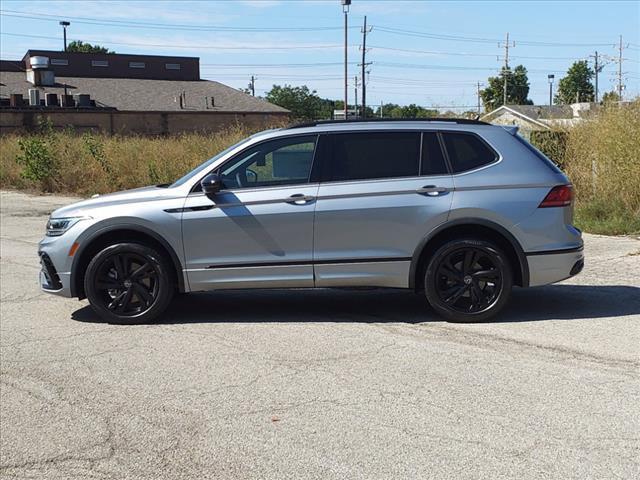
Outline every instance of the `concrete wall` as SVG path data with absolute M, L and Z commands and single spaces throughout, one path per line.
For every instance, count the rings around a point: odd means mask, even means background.
M 248 113 L 204 112 L 166 112 L 78 110 L 40 110 L 18 109 L 1 109 L 0 114 L 0 134 L 19 132 L 32 131 L 45 122 L 50 122 L 55 129 L 72 127 L 77 131 L 100 131 L 111 134 L 135 134 L 152 135 L 173 134 L 187 132 L 215 132 L 237 124 L 254 129 L 265 128 L 288 121 L 288 115 L 280 113 L 266 113 L 252 112 Z

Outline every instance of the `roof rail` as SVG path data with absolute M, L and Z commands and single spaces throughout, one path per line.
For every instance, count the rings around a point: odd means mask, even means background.
M 325 120 L 296 124 L 286 128 L 289 129 L 302 128 L 322 125 L 341 124 L 366 123 L 395 122 L 444 122 L 461 124 L 484 125 L 489 125 L 489 123 L 478 120 L 474 120 L 461 118 L 441 118 L 434 117 L 430 118 L 374 118 L 364 119 L 340 120 Z

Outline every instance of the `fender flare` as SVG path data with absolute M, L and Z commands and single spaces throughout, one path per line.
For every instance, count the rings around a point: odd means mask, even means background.
M 527 258 L 520 244 L 513 234 L 509 232 L 506 228 L 494 222 L 487 220 L 475 218 L 459 218 L 440 225 L 433 230 L 419 242 L 412 256 L 411 264 L 409 274 L 409 289 L 415 289 L 415 279 L 420 257 L 424 249 L 430 241 L 442 232 L 450 228 L 462 225 L 479 225 L 493 230 L 507 240 L 512 247 L 516 254 L 522 276 L 522 287 L 529 287 L 529 270 Z
M 78 293 L 76 287 L 76 275 L 78 274 L 79 260 L 89 245 L 91 245 L 95 239 L 107 233 L 120 230 L 132 230 L 150 236 L 155 240 L 168 252 L 177 275 L 178 288 L 180 292 L 185 292 L 185 286 L 182 263 L 172 246 L 159 234 L 151 229 L 137 224 L 122 223 L 101 228 L 91 233 L 82 243 L 76 252 L 71 266 L 70 279 L 70 289 L 72 297 L 77 297 Z

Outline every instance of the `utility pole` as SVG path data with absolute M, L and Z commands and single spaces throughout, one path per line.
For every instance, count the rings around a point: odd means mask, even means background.
M 478 117 L 480 116 L 481 112 L 481 96 L 480 91 L 481 83 L 479 82 L 477 82 L 477 111 Z
M 384 105 L 382 100 L 381 99 L 380 108 L 380 118 L 383 118 L 383 105 Z
M 595 81 L 595 102 L 597 105 L 598 101 L 599 92 L 598 87 L 598 76 L 599 72 L 598 53 L 599 52 L 595 51 L 594 60 Z
M 252 96 L 256 97 L 255 96 L 255 77 L 253 74 L 251 77 L 251 80 L 248 86 L 251 91 Z
M 66 29 L 70 24 L 70 22 L 66 21 L 60 21 L 59 24 L 60 25 L 63 27 L 63 36 L 64 48 L 64 52 L 67 52 L 67 40 Z
M 509 34 L 507 31 L 506 37 L 506 41 L 504 45 L 505 51 L 505 63 L 503 72 L 504 78 L 503 103 L 503 105 L 507 105 L 507 95 L 508 81 L 508 77 L 510 73 L 509 68 L 509 48 L 515 47 L 515 42 L 510 46 L 509 39 Z
M 623 76 L 622 68 L 623 56 L 623 44 L 622 35 L 620 35 L 619 40 L 619 47 L 618 70 L 618 74 L 617 72 L 618 80 L 618 92 L 619 100 L 621 101 L 623 100 L 622 93 L 624 87 L 622 82 Z
M 347 121 L 348 109 L 348 17 L 349 7 L 351 3 L 351 0 L 341 0 L 343 8 L 344 18 L 344 120 Z
M 553 102 L 553 86 L 555 75 L 553 74 L 548 74 L 549 92 L 549 106 L 552 106 Z
M 364 25 L 362 29 L 363 36 L 362 51 L 362 61 L 361 65 L 362 69 L 361 73 L 362 85 L 362 113 L 361 117 L 366 119 L 366 73 L 365 68 L 372 63 L 366 63 L 366 40 L 367 34 L 372 30 L 367 28 L 367 18 L 365 15 L 364 20 Z
M 355 101 L 355 110 L 354 110 L 356 117 L 358 113 L 358 78 L 356 75 L 354 78 L 354 91 L 355 97 L 354 95 Z

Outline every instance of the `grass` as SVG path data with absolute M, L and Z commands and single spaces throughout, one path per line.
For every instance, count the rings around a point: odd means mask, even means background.
M 594 118 L 581 123 L 569 130 L 566 139 L 566 148 L 561 164 L 574 184 L 576 192 L 576 202 L 575 209 L 577 226 L 588 232 L 614 235 L 640 233 L 640 100 L 636 100 L 633 104 L 621 108 L 615 105 L 605 108 Z
M 80 135 L 70 131 L 53 131 L 45 126 L 38 135 L 0 135 L 0 187 L 80 195 L 85 196 L 154 184 L 171 182 L 230 145 L 253 133 L 239 125 L 217 134 L 187 134 L 168 137 L 112 136 L 97 134 Z M 577 226 L 587 232 L 616 235 L 640 233 L 640 100 L 636 100 L 632 105 L 621 108 L 614 106 L 602 109 L 597 116 L 561 133 L 562 143 L 544 145 L 544 149 L 561 165 L 573 182 L 576 190 L 575 221 Z

